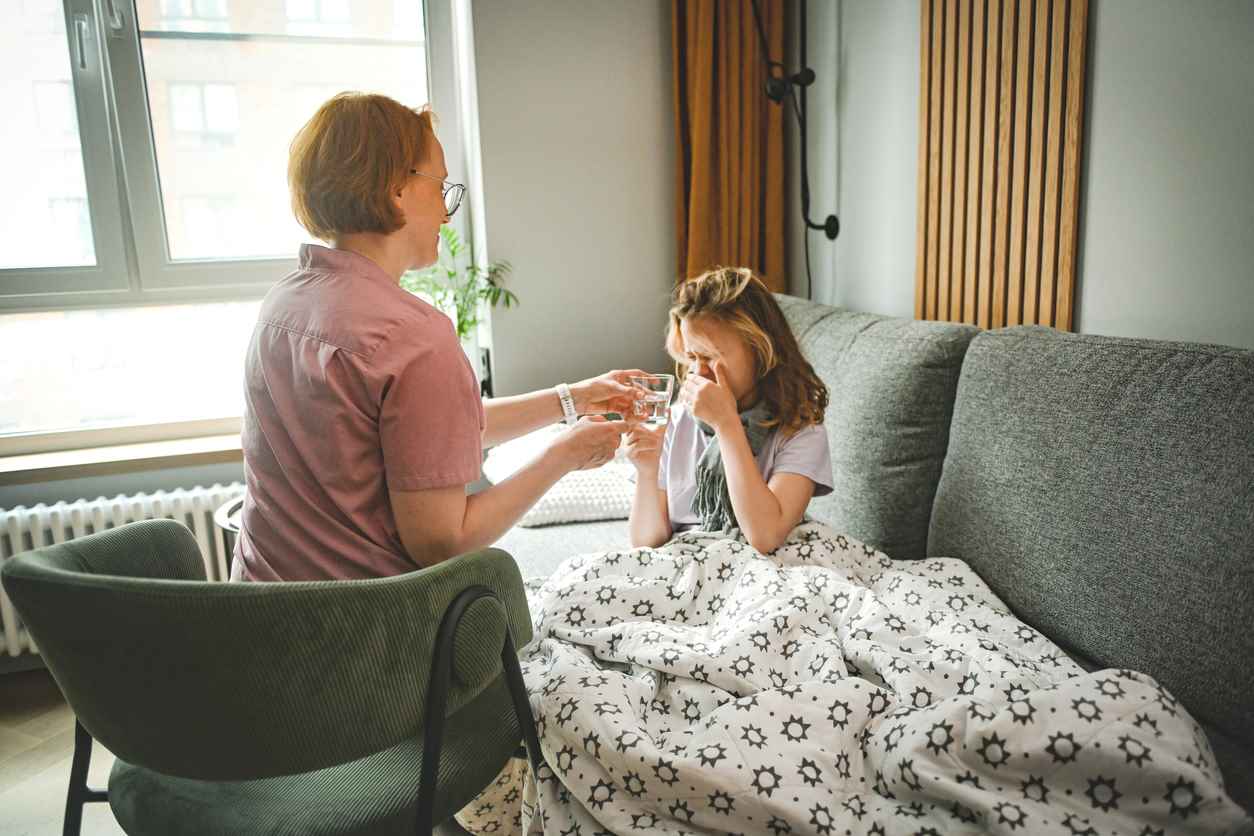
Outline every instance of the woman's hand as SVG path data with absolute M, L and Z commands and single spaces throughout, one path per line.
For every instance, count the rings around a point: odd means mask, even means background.
M 581 381 L 570 386 L 577 414 L 602 414 L 611 412 L 626 416 L 633 413 L 635 399 L 640 395 L 630 384 L 629 378 L 633 376 L 642 376 L 648 374 L 638 369 L 611 371 L 599 376 Z
M 625 421 L 610 421 L 600 416 L 589 416 L 582 419 L 552 442 L 550 449 L 561 457 L 567 470 L 579 470 L 595 468 L 603 465 L 613 458 L 621 440 L 621 435 L 628 428 Z
M 634 422 L 629 425 L 625 445 L 626 457 L 635 467 L 638 474 L 645 476 L 656 476 L 660 463 L 662 445 L 666 429 L 665 423 L 652 428 L 643 422 Z
M 712 366 L 717 380 L 713 381 L 696 374 L 689 374 L 680 390 L 679 401 L 685 404 L 693 416 L 709 425 L 717 432 L 728 426 L 739 423 L 739 414 L 735 397 L 725 379 L 721 362 L 717 362 Z

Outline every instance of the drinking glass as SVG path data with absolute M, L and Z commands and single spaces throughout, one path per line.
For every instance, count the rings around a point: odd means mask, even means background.
M 655 426 L 664 425 L 668 422 L 670 401 L 674 388 L 675 377 L 670 374 L 653 374 L 641 376 L 633 376 L 629 378 L 631 384 L 638 392 L 634 407 L 636 417 L 643 419 L 644 423 Z

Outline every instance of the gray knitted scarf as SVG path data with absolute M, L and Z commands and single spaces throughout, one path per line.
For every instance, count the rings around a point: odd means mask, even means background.
M 713 428 L 697 419 L 698 427 L 704 436 L 710 439 L 709 444 L 697 463 L 695 472 L 696 484 L 696 493 L 693 504 L 694 511 L 701 519 L 702 529 L 709 531 L 725 531 L 738 527 L 727 484 L 720 445 Z M 751 451 L 756 458 L 773 429 L 761 425 L 772 416 L 763 402 L 759 401 L 757 405 L 739 414 L 740 421 L 745 430 Z

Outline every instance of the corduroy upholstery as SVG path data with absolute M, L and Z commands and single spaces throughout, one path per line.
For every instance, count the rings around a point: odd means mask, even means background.
M 1019 327 L 980 334 L 968 349 L 959 384 L 948 451 L 931 521 L 929 554 L 965 559 L 1014 612 L 1090 666 L 1132 668 L 1149 673 L 1169 689 L 1204 726 L 1227 777 L 1229 793 L 1247 808 L 1254 807 L 1254 351 L 1217 346 L 1068 334 L 1041 327 Z
M 447 818 L 487 784 L 518 746 L 521 735 L 499 661 L 506 629 L 519 647 L 531 639 L 531 627 L 520 575 L 510 555 L 492 548 L 405 575 L 364 581 L 206 584 L 195 538 L 173 520 L 138 522 L 18 556 L 3 565 L 3 583 L 82 726 L 119 758 L 110 780 L 110 804 L 128 833 L 412 833 L 426 695 L 436 633 L 447 606 L 466 588 L 485 587 L 500 600 L 480 599 L 469 607 L 456 635 L 435 819 Z

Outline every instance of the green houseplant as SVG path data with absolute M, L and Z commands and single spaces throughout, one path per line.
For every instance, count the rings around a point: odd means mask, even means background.
M 454 228 L 445 224 L 440 230 L 443 245 L 437 263 L 423 270 L 406 272 L 401 278 L 401 287 L 409 292 L 429 296 L 433 304 L 453 317 L 459 339 L 464 342 L 473 332 L 479 321 L 480 303 L 485 301 L 490 308 L 502 303 L 507 308 L 518 303 L 516 295 L 501 285 L 513 268 L 508 261 L 494 261 L 485 268 L 474 263 L 472 254 L 463 262 L 462 256 L 467 254 L 467 248 Z

